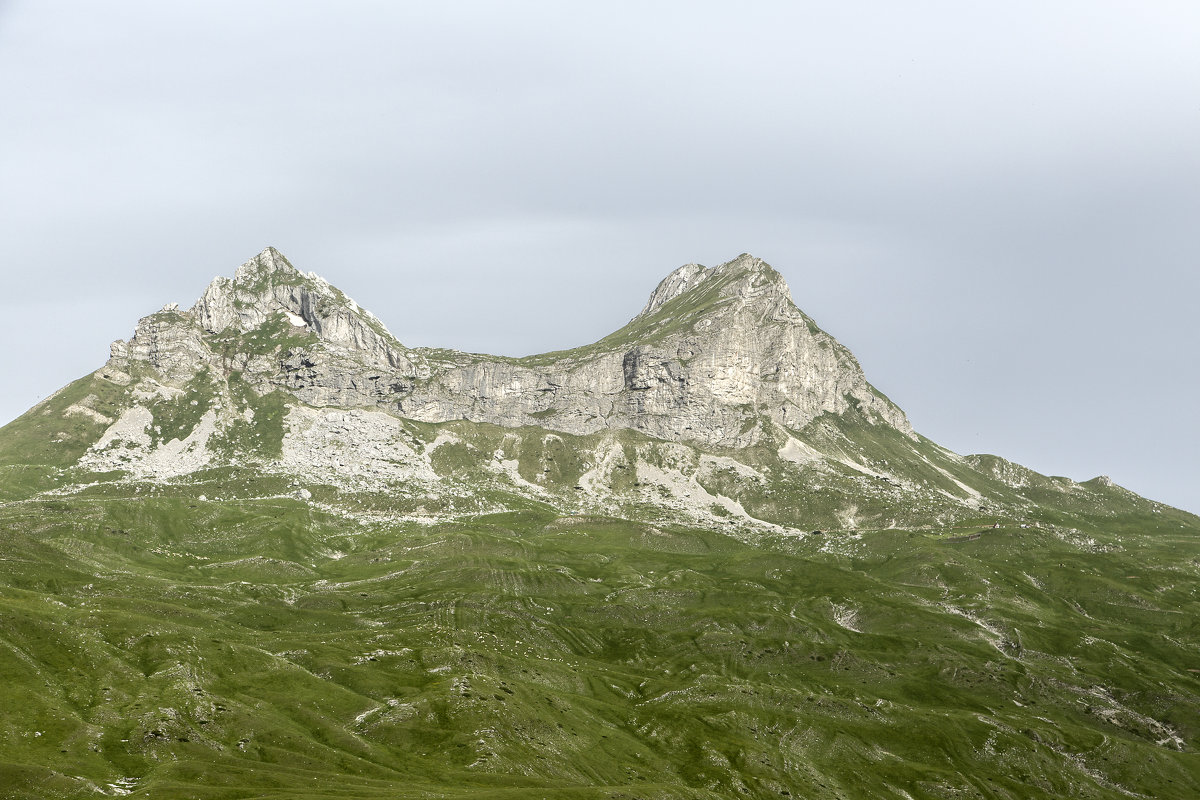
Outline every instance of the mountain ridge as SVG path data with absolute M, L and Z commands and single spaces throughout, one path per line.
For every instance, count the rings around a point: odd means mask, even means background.
M 855 357 L 796 307 L 783 276 L 749 253 L 712 268 L 687 263 L 660 280 L 642 310 L 624 326 L 593 344 L 521 359 L 402 345 L 381 321 L 316 273 L 302 273 L 275 248 L 266 248 L 227 277 L 217 276 L 187 312 L 172 304 L 140 320 L 131 339 L 114 341 L 108 363 L 0 431 L 0 464 L 28 461 L 31 446 L 49 464 L 96 474 L 126 474 L 133 480 L 191 481 L 225 464 L 285 476 L 295 484 L 394 494 L 396 513 L 474 503 L 477 509 L 499 509 L 512 502 L 551 502 L 588 512 L 682 514 L 703 525 L 729 521 L 755 530 L 927 526 L 995 514 L 1018 519 L 1047 501 L 1076 526 L 1080 483 L 1049 479 L 990 456 L 961 457 L 915 433 L 902 410 L 868 383 Z M 1104 496 L 1119 490 L 1101 483 L 1094 488 Z M 1166 507 L 1138 497 L 1146 509 Z
M 710 269 L 688 264 L 664 279 L 640 314 L 624 327 L 591 345 L 518 359 L 402 346 L 378 319 L 314 273 L 303 274 L 272 247 L 240 266 L 233 279 L 217 277 L 189 312 L 198 325 L 164 326 L 154 317 L 144 319 L 129 342 L 114 342 L 109 366 L 121 370 L 133 359 L 146 361 L 179 379 L 205 360 L 203 335 L 254 331 L 282 312 L 300 336 L 311 331 L 324 347 L 290 349 L 276 383 L 288 387 L 309 404 L 359 406 L 394 404 L 403 415 L 429 422 L 461 418 L 510 426 L 533 423 L 571 433 L 588 433 L 608 427 L 631 427 L 662 438 L 688 438 L 712 444 L 741 446 L 752 443 L 757 432 L 741 430 L 761 408 L 777 422 L 799 428 L 824 411 L 844 412 L 847 394 L 883 421 L 911 435 L 911 427 L 901 410 L 868 385 L 854 356 L 797 310 L 782 277 L 762 261 L 747 255 Z M 271 372 L 272 364 L 246 359 L 239 366 L 263 375 Z M 680 277 L 684 272 L 712 279 L 690 283 Z M 320 349 L 333 349 L 325 359 L 312 360 Z M 338 374 L 321 375 L 322 362 Z M 380 370 L 390 374 L 375 377 L 363 373 Z M 699 370 L 688 366 L 700 355 Z
M 884 417 L 891 405 L 868 385 L 852 355 L 796 308 L 782 279 L 749 255 L 715 268 L 685 267 L 658 284 L 642 313 L 597 344 L 523 360 L 405 346 L 333 285 L 266 250 L 229 278 L 218 278 L 191 310 L 169 305 L 143 319 L 106 365 L 66 386 L 0 430 L 0 793 L 15 800 L 203 797 L 209 800 L 434 798 L 592 800 L 816 797 L 1029 800 L 1197 797 L 1200 792 L 1200 681 L 1195 674 L 1199 517 L 1138 497 L 1107 480 L 1048 477 L 994 455 L 958 455 Z M 748 413 L 733 437 L 698 439 L 661 419 L 706 419 L 711 366 L 731 354 L 780 369 L 780 379 L 815 388 L 817 415 Z M 580 376 L 607 376 L 616 398 L 649 395 L 641 427 L 559 418 L 597 393 Z M 730 390 L 783 397 L 773 371 L 734 365 Z M 820 388 L 860 387 L 823 407 Z M 428 421 L 405 416 L 401 400 L 426 409 Z M 559 405 L 520 405 L 548 393 Z

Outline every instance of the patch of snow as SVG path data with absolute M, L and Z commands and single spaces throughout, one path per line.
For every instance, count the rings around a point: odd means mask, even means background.
M 284 308 L 283 313 L 291 325 L 298 328 L 303 327 L 307 327 L 308 323 L 303 317 Z

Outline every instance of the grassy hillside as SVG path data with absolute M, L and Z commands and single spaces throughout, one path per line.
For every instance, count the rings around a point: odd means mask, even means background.
M 313 336 L 276 314 L 254 331 L 198 334 L 217 357 L 168 374 L 134 364 L 130 373 L 102 370 L 70 385 L 0 430 L 0 799 L 126 797 L 213 800 L 424 798 L 994 798 L 1200 797 L 1200 596 L 1200 518 L 1138 497 L 1101 478 L 1083 483 L 1040 475 L 994 456 L 960 457 L 923 438 L 908 436 L 854 408 L 791 431 L 747 405 L 762 434 L 751 448 L 725 449 L 664 441 L 619 428 L 586 435 L 467 422 L 426 423 L 397 417 L 390 407 L 305 407 L 276 368 L 292 347 L 315 347 Z M 663 338 L 727 303 L 723 273 L 591 347 L 521 362 L 530 365 Z
M 289 498 L 201 501 L 195 488 L 106 483 L 69 497 L 45 497 L 0 505 L 0 795 L 15 798 L 127 796 L 153 798 L 613 797 L 1088 798 L 1200 796 L 1200 665 L 1197 661 L 1197 528 L 1178 521 L 1153 533 L 1055 527 L 760 535 L 751 543 L 711 530 L 533 510 L 427 524 L 370 522 Z

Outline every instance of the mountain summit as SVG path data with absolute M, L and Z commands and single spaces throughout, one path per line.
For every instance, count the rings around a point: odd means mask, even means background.
M 389 493 L 397 510 L 457 507 L 504 508 L 516 497 L 592 510 L 653 509 L 704 521 L 728 517 L 748 526 L 859 527 L 962 518 L 995 507 L 1022 508 L 1046 499 L 1029 491 L 1076 492 L 1080 483 L 1043 477 L 990 456 L 963 459 L 915 433 L 903 411 L 869 384 L 853 355 L 797 308 L 781 274 L 748 253 L 715 267 L 686 264 L 662 279 L 636 317 L 601 341 L 569 350 L 516 359 L 402 345 L 382 322 L 320 276 L 299 271 L 275 248 L 267 248 L 226 277 L 217 277 L 188 311 L 171 304 L 141 320 L 129 340 L 113 342 L 108 363 L 15 421 L 0 438 L 0 463 L 28 463 L 32 453 L 47 464 L 137 480 L 196 480 L 221 467 L 249 468 L 303 485 Z M 1089 492 L 1120 493 L 1119 487 L 1098 483 Z
M 627 325 L 592 345 L 520 359 L 405 346 L 347 295 L 269 248 L 210 285 L 190 310 L 171 305 L 143 319 L 103 367 L 65 387 L 0 430 L 0 795 L 18 800 L 107 796 L 237 798 L 649 798 L 1083 798 L 1200 797 L 1200 686 L 1195 673 L 1199 518 L 1134 495 L 1103 477 L 1077 484 L 988 455 L 959 456 L 912 431 L 902 411 L 868 384 L 853 356 L 796 307 L 781 276 L 749 254 L 711 268 L 690 263 L 668 275 Z
M 642 312 L 623 328 L 595 344 L 568 351 L 521 359 L 404 348 L 379 320 L 314 273 L 301 274 L 275 249 L 269 248 L 238 268 L 233 279 L 217 278 L 188 312 L 168 310 L 142 320 L 130 341 L 114 343 L 109 368 L 124 373 L 143 362 L 176 380 L 188 380 L 202 369 L 237 370 L 261 391 L 279 386 L 312 406 L 381 407 L 429 423 L 460 419 L 511 427 L 533 425 L 580 435 L 617 427 L 637 430 L 658 438 L 734 447 L 752 445 L 762 437 L 764 420 L 798 430 L 823 413 L 843 414 L 854 404 L 876 423 L 913 433 L 904 413 L 869 385 L 851 353 L 822 331 L 794 305 L 785 282 L 767 263 L 747 255 L 710 269 L 692 264 L 677 269 L 656 288 Z
M 130 340 L 113 342 L 109 367 L 124 371 L 142 362 L 177 379 L 188 379 L 206 366 L 224 370 L 238 369 L 268 381 L 281 369 L 274 357 L 282 346 L 310 345 L 329 350 L 367 370 L 379 368 L 415 371 L 402 346 L 376 317 L 314 273 L 302 274 L 278 251 L 269 247 L 237 268 L 233 278 L 216 277 L 188 312 L 181 312 L 174 305 L 141 320 Z

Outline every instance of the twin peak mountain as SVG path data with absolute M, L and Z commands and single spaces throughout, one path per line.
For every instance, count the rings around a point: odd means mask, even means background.
M 118 380 L 150 368 L 169 384 L 182 387 L 202 372 L 215 376 L 236 374 L 260 395 L 282 389 L 308 407 L 379 408 L 410 420 L 438 423 L 459 419 L 511 428 L 530 426 L 579 435 L 624 428 L 663 440 L 739 449 L 757 444 L 774 425 L 797 432 L 825 414 L 844 415 L 851 411 L 869 421 L 914 436 L 904 412 L 869 384 L 854 356 L 795 306 L 783 277 L 763 261 L 746 254 L 711 269 L 691 263 L 674 271 L 659 284 L 640 313 L 625 326 L 594 344 L 521 359 L 402 345 L 375 316 L 319 276 L 297 270 L 275 248 L 268 248 L 238 268 L 233 278 L 217 277 L 191 309 L 182 311 L 173 305 L 141 320 L 130 340 L 114 342 L 105 372 Z
M 664 279 L 630 323 L 595 343 L 565 351 L 515 358 L 404 346 L 379 320 L 321 277 L 298 271 L 275 249 L 267 249 L 239 267 L 232 278 L 218 277 L 188 311 L 173 304 L 141 320 L 130 340 L 114 342 L 107 365 L 64 388 L 0 431 L 0 468 L 10 465 L 53 491 L 93 491 L 114 481 L 135 483 L 142 492 L 170 482 L 197 497 L 256 498 L 295 495 L 315 503 L 364 503 L 390 518 L 445 518 L 534 507 L 650 521 L 773 530 L 853 530 L 981 524 L 978 520 L 1051 518 L 1078 530 L 1119 512 L 1153 520 L 1163 508 L 1099 478 L 1085 483 L 1043 475 L 993 455 L 960 456 L 915 433 L 903 412 L 867 382 L 855 357 L 796 307 L 780 274 L 749 254 L 712 268 L 685 264 Z

